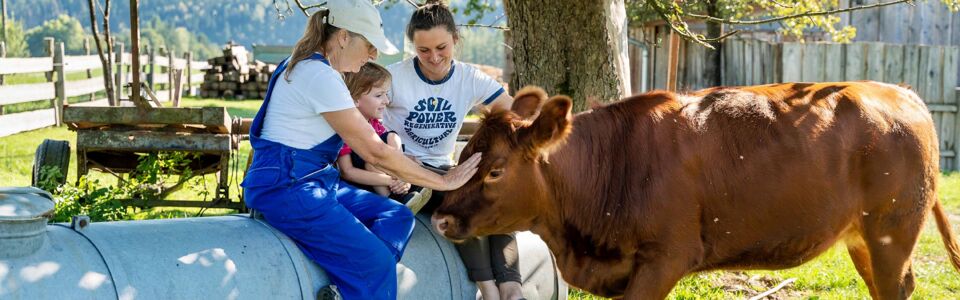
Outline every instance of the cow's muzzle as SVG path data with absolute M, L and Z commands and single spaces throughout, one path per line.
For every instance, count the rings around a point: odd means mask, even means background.
M 431 218 L 431 222 L 436 232 L 445 237 L 456 242 L 466 239 L 466 236 L 459 230 L 457 230 L 457 221 L 453 216 L 447 215 L 442 215 L 434 213 Z

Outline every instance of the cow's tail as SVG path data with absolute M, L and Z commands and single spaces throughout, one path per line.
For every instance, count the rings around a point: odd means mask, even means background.
M 938 228 L 952 264 L 957 271 L 960 272 L 960 249 L 955 238 L 946 214 L 939 199 L 937 199 L 933 208 L 933 213 L 935 217 Z

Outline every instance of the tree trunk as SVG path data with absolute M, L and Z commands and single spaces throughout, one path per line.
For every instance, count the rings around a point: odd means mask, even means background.
M 616 101 L 629 93 L 629 74 L 626 37 L 627 26 L 624 0 L 604 0 L 598 1 L 564 0 L 551 1 L 503 0 L 510 30 L 513 61 L 513 73 L 510 79 L 511 89 L 519 89 L 527 85 L 541 86 L 551 95 L 565 94 L 574 98 L 574 111 L 581 111 L 588 108 L 586 97 L 594 97 L 602 101 Z
M 0 41 L 6 42 L 6 0 L 0 0 Z
M 106 0 L 103 11 L 103 21 L 106 34 L 102 36 L 98 30 L 96 13 L 97 9 L 94 3 L 95 0 L 88 0 L 89 15 L 91 23 L 91 27 L 100 60 L 102 65 L 106 97 L 109 103 L 118 103 L 118 99 L 114 99 L 115 95 L 114 87 L 112 78 L 113 72 L 112 46 L 111 44 L 112 40 L 110 36 L 109 25 L 109 18 L 110 0 Z M 106 43 L 106 49 L 104 49 L 103 43 Z
M 720 42 L 713 42 L 709 43 L 716 49 L 712 50 L 707 49 L 706 54 L 706 62 L 704 70 L 707 80 L 706 85 L 710 87 L 722 85 L 722 71 L 721 56 L 723 44 Z M 706 22 L 707 30 L 706 37 L 719 37 L 722 33 L 722 23 Z M 707 14 L 710 16 L 721 18 L 718 5 L 717 0 L 709 0 L 707 3 Z

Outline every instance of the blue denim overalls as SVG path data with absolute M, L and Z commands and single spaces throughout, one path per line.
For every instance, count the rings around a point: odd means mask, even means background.
M 293 148 L 260 137 L 267 109 L 275 84 L 286 68 L 289 58 L 281 63 L 272 75 L 264 101 L 252 124 L 250 138 L 254 152 L 253 161 L 242 184 L 247 206 L 262 213 L 266 222 L 293 239 L 305 254 L 322 267 L 339 290 L 344 299 L 395 299 L 397 295 L 396 264 L 400 259 L 414 228 L 413 215 L 405 206 L 381 196 L 352 186 L 340 180 L 339 173 L 333 164 L 343 143 L 339 136 L 335 135 L 310 149 Z M 330 64 L 321 54 L 315 54 L 309 58 Z M 326 91 L 318 90 L 317 95 Z

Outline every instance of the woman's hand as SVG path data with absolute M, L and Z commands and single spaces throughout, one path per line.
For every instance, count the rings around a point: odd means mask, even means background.
M 477 171 L 478 164 L 481 160 L 481 153 L 478 152 L 474 154 L 462 164 L 450 169 L 443 177 L 443 189 L 439 189 L 442 191 L 447 191 L 454 190 L 464 185 Z
M 396 178 L 395 177 L 389 186 L 390 191 L 395 194 L 404 194 L 408 192 L 411 186 L 409 183 L 403 181 Z

